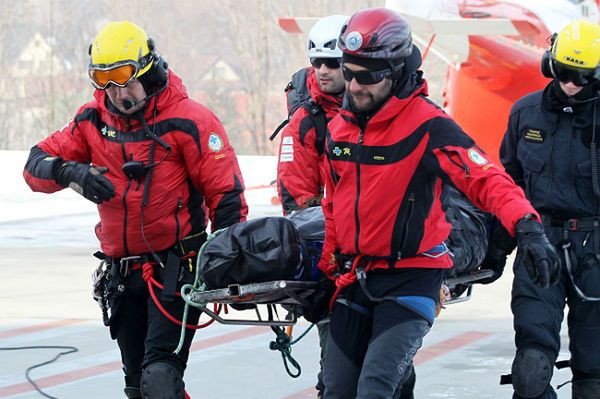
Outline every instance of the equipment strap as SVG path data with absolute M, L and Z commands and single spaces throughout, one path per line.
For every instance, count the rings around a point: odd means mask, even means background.
M 180 260 L 179 256 L 173 250 L 169 250 L 167 254 L 167 259 L 164 270 L 164 277 L 163 282 L 164 288 L 161 295 L 161 299 L 166 302 L 173 302 L 175 298 L 176 287 L 179 274 L 179 270 Z
M 541 216 L 542 220 L 542 224 L 546 227 L 562 227 L 566 231 L 582 231 L 600 229 L 600 217 L 574 218 L 565 219 L 553 217 L 549 215 L 543 214 Z

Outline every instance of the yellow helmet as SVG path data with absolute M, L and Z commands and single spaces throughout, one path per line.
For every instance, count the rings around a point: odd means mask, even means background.
M 554 36 L 550 50 L 550 67 L 553 76 L 562 81 L 571 81 L 577 85 L 581 86 L 595 82 L 600 78 L 600 25 L 586 20 L 576 20 L 563 28 L 558 34 Z
M 132 81 L 147 72 L 152 66 L 154 58 L 154 43 L 148 36 L 144 29 L 129 21 L 121 21 L 119 22 L 111 22 L 105 25 L 96 36 L 89 48 L 90 62 L 88 70 L 93 85 L 98 89 L 105 89 L 110 83 L 122 87 L 126 86 Z

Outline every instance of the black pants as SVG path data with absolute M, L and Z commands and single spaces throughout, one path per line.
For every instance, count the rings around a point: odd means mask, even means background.
M 149 294 L 147 284 L 142 278 L 140 270 L 136 270 L 124 279 L 125 290 L 114 313 L 110 328 L 112 338 L 116 340 L 119 346 L 125 375 L 126 386 L 139 387 L 139 382 L 143 369 L 150 364 L 156 362 L 170 363 L 183 375 L 189 355 L 189 350 L 195 331 L 187 329 L 183 347 L 177 356 L 173 354 L 178 345 L 180 338 L 181 327 L 166 318 L 157 307 Z M 185 302 L 177 296 L 173 302 L 160 301 L 171 315 L 181 321 Z M 189 307 L 187 324 L 197 325 L 200 313 L 196 308 Z M 159 300 L 162 292 L 153 286 Z M 183 284 L 180 280 L 178 288 Z M 159 275 L 156 280 L 161 280 Z
M 545 290 L 533 284 L 518 256 L 514 264 L 514 275 L 511 306 L 514 318 L 515 342 L 517 349 L 533 348 L 544 351 L 552 364 L 556 359 L 560 349 L 560 329 L 564 316 L 565 304 L 569 307 L 567 323 L 569 331 L 569 348 L 571 355 L 571 367 L 573 371 L 574 379 L 584 377 L 593 378 L 595 374 L 600 379 L 600 302 L 590 302 L 581 300 L 575 291 L 563 264 L 560 283 Z M 600 266 L 594 252 L 594 235 L 600 232 L 569 232 L 569 237 L 578 265 L 574 272 L 576 283 L 589 296 L 600 296 Z M 563 239 L 563 228 L 545 228 L 550 241 L 557 244 Z M 558 397 L 550 385 L 539 398 L 544 399 L 553 399 Z M 513 398 L 521 398 L 515 394 Z
M 400 397 L 403 382 L 408 380 L 413 372 L 413 358 L 422 344 L 423 337 L 429 332 L 433 320 L 428 320 L 414 311 L 391 300 L 376 302 L 370 301 L 356 283 L 344 292 L 332 311 L 329 337 L 327 342 L 323 373 L 325 389 L 323 399 L 390 399 Z M 437 269 L 410 270 L 376 274 L 368 273 L 367 282 L 368 291 L 375 296 L 425 296 L 432 299 L 438 295 L 444 271 Z

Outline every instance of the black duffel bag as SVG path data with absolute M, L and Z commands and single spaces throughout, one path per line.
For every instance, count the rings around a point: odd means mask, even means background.
M 257 283 L 278 280 L 294 280 L 301 261 L 300 248 L 300 240 L 297 229 L 292 221 L 282 217 L 264 217 L 234 224 L 226 229 L 206 244 L 200 263 L 200 274 L 208 289 L 224 288 L 231 284 L 240 284 Z
M 446 271 L 446 277 L 455 277 L 464 275 L 477 269 L 484 259 L 488 248 L 489 230 L 492 216 L 488 213 L 482 211 L 476 207 L 459 191 L 451 187 L 446 187 L 447 192 L 442 201 L 445 209 L 447 221 L 453 225 L 449 236 L 447 240 L 447 244 L 453 256 L 454 267 Z

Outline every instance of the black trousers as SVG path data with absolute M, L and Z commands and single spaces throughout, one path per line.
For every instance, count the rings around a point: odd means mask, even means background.
M 378 302 L 369 300 L 356 282 L 343 292 L 342 298 L 335 305 L 332 312 L 323 370 L 324 390 L 323 399 L 386 399 L 412 397 L 412 386 L 408 387 L 408 392 L 402 392 L 404 384 L 414 375 L 413 358 L 423 342 L 423 337 L 430 331 L 431 321 L 393 300 Z M 444 271 L 437 269 L 413 269 L 411 270 L 400 270 L 380 274 L 369 272 L 367 279 L 368 292 L 378 297 L 418 296 L 432 299 L 438 297 Z
M 564 317 L 565 305 L 569 307 L 567 323 L 569 331 L 569 348 L 574 379 L 600 377 L 600 302 L 583 301 L 576 293 L 563 264 L 560 280 L 558 284 L 547 289 L 542 289 L 531 281 L 520 258 L 518 256 L 514 264 L 514 275 L 511 305 L 514 319 L 515 341 L 517 349 L 532 348 L 544 351 L 552 364 L 556 359 L 560 349 L 560 328 Z M 594 247 L 597 231 L 575 231 L 568 234 L 578 264 L 574 271 L 576 284 L 589 296 L 600 297 L 600 265 Z M 546 232 L 551 242 L 558 245 L 563 238 L 563 229 L 559 227 L 547 227 Z M 552 399 L 558 397 L 550 385 L 539 398 Z M 521 398 L 515 394 L 514 398 Z
M 181 327 L 165 317 L 158 308 L 149 294 L 147 284 L 142 278 L 141 270 L 136 270 L 124 279 L 125 290 L 113 314 L 113 318 L 110 327 L 111 337 L 116 340 L 120 349 L 126 386 L 139 388 L 139 382 L 143 369 L 152 363 L 157 362 L 169 363 L 183 374 L 188 360 L 189 349 L 196 330 L 187 329 L 183 347 L 177 356 L 173 354 L 178 345 L 180 338 Z M 181 321 L 185 302 L 178 296 L 174 301 L 170 302 L 161 301 L 162 306 L 174 317 Z M 200 313 L 196 308 L 189 307 L 187 324 L 197 325 Z M 159 300 L 161 296 L 161 291 L 153 286 Z M 160 274 L 155 272 L 157 280 L 161 281 Z M 178 290 L 184 282 L 178 281 Z M 183 270 L 187 269 L 187 262 L 181 266 L 186 266 Z

